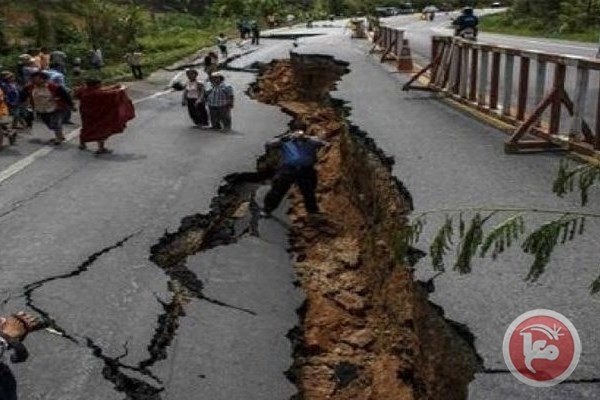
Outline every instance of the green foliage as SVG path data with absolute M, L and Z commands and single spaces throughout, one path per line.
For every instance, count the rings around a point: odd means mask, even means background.
M 454 231 L 453 228 L 453 219 L 446 215 L 446 220 L 435 236 L 430 247 L 430 255 L 432 260 L 432 264 L 435 271 L 444 272 L 445 270 L 444 259 L 448 251 L 452 249 L 453 244 L 452 239 Z
M 400 231 L 396 233 L 393 241 L 394 245 L 394 257 L 397 262 L 401 263 L 405 263 L 409 262 L 408 257 L 410 247 L 419 241 L 421 235 L 426 221 L 421 218 L 417 218 L 411 225 L 407 225 Z
M 488 235 L 482 245 L 480 253 L 481 257 L 486 257 L 492 247 L 493 249 L 491 256 L 494 260 L 495 259 L 506 250 L 511 247 L 514 240 L 518 240 L 520 236 L 525 233 L 525 222 L 522 212 L 509 218 L 493 228 Z
M 71 58 L 80 57 L 85 61 L 92 46 L 99 46 L 103 51 L 105 57 L 106 65 L 102 72 L 103 78 L 123 78 L 130 75 L 123 59 L 124 53 L 136 47 L 143 47 L 145 68 L 155 69 L 169 65 L 196 52 L 201 48 L 214 45 L 214 38 L 218 32 L 230 30 L 231 26 L 226 20 L 215 18 L 208 14 L 200 17 L 188 13 L 170 12 L 155 13 L 143 5 L 153 3 L 159 9 L 171 7 L 174 2 L 159 2 L 140 0 L 133 1 L 75 0 L 58 0 L 38 6 L 37 0 L 24 0 L 7 5 L 13 13 L 17 11 L 32 16 L 30 24 L 13 32 L 13 41 L 20 44 L 7 49 L 0 56 L 0 64 L 11 69 L 16 63 L 17 55 L 28 47 L 38 46 L 61 47 Z M 199 0 L 181 0 L 178 7 L 191 7 L 197 10 L 199 6 Z
M 575 0 L 571 1 L 551 0 L 515 0 L 513 9 L 504 14 L 493 15 L 482 17 L 481 26 L 483 30 L 495 32 L 529 36 L 539 36 L 596 42 L 598 38 L 598 29 L 600 25 L 600 0 Z
M 455 270 L 462 274 L 466 274 L 471 272 L 471 261 L 476 254 L 484 239 L 483 228 L 484 224 L 493 216 L 493 213 L 484 218 L 483 219 L 480 213 L 476 213 L 472 219 L 468 228 L 465 232 L 463 229 L 462 217 L 461 215 L 460 230 L 461 240 L 458 251 L 458 255 L 454 266 Z
M 574 239 L 576 235 L 583 235 L 585 228 L 585 217 L 565 215 L 557 220 L 546 222 L 531 234 L 522 244 L 522 248 L 524 252 L 535 256 L 534 262 L 530 269 L 526 279 L 529 281 L 537 281 L 544 272 L 546 267 L 555 248 L 559 243 L 563 244 Z
M 508 250 L 516 243 L 520 241 L 522 251 L 533 256 L 534 259 L 525 280 L 534 283 L 544 273 L 554 251 L 557 246 L 572 241 L 577 237 L 584 234 L 587 217 L 582 215 L 574 214 L 563 214 L 557 219 L 546 222 L 530 233 L 526 234 L 525 212 L 514 213 L 486 231 L 485 226 L 496 214 L 509 212 L 498 208 L 483 216 L 481 212 L 477 210 L 466 222 L 463 211 L 457 214 L 447 214 L 444 222 L 438 229 L 431 242 L 429 253 L 434 271 L 445 272 L 445 260 L 454 248 L 454 239 L 457 235 L 461 239 L 457 247 L 457 254 L 454 263 L 454 270 L 462 274 L 471 273 L 474 258 L 478 255 L 483 258 L 489 255 L 494 259 Z M 421 214 L 416 221 L 400 232 L 396 242 L 405 244 L 398 247 L 398 251 L 407 249 L 406 243 L 414 244 L 418 241 L 426 221 L 425 216 Z M 600 291 L 600 278 L 589 287 L 593 293 Z
M 46 46 L 50 45 L 53 41 L 54 37 L 54 33 L 53 26 L 50 21 L 47 15 L 43 11 L 38 8 L 36 8 L 33 13 L 34 21 L 35 21 L 32 27 L 32 35 L 35 41 L 36 46 Z
M 586 164 L 576 166 L 566 161 L 561 163 L 558 174 L 553 186 L 554 193 L 561 197 L 562 197 L 577 190 L 580 194 L 581 204 L 583 206 L 587 205 L 589 198 L 589 192 L 592 187 L 598 183 L 600 183 L 600 167 Z

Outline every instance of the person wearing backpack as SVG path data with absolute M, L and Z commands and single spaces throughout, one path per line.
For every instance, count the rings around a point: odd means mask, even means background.
M 306 127 L 303 123 L 295 123 L 290 132 L 275 140 L 268 143 L 266 148 L 279 148 L 281 152 L 281 159 L 279 168 L 272 182 L 271 188 L 264 200 L 264 206 L 261 215 L 267 219 L 278 206 L 293 184 L 296 185 L 302 193 L 305 209 L 310 216 L 316 216 L 320 215 L 315 193 L 318 181 L 315 166 L 318 160 L 318 150 L 324 147 L 329 147 L 329 143 L 314 136 L 310 136 L 305 133 Z

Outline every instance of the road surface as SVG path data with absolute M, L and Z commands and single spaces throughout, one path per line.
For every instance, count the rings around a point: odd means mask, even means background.
M 1 290 L 5 313 L 33 305 L 46 312 L 79 343 L 43 332 L 28 338 L 32 360 L 12 368 L 18 381 L 20 399 L 124 399 L 124 378 L 106 365 L 135 366 L 146 360 L 169 295 L 165 272 L 149 261 L 150 249 L 168 231 L 176 230 L 185 216 L 206 212 L 224 176 L 235 172 L 252 171 L 265 141 L 285 130 L 288 118 L 276 109 L 250 100 L 242 93 L 255 77 L 251 73 L 227 71 L 226 79 L 235 86 L 238 99 L 234 114 L 234 133 L 211 133 L 192 129 L 181 107 L 178 93 L 161 93 L 163 86 L 138 85 L 137 117 L 125 134 L 111 141 L 115 154 L 100 158 L 77 150 L 73 143 L 53 150 L 15 169 L 14 164 L 33 151 L 9 156 L 15 158 L 2 164 L 2 171 L 15 170 L 0 183 Z M 295 390 L 282 374 L 291 364 L 291 347 L 285 335 L 297 322 L 295 311 L 303 299 L 293 285 L 294 277 L 286 251 L 285 233 L 276 223 L 261 221 L 262 238 L 247 237 L 236 244 L 207 251 L 188 259 L 187 266 L 204 284 L 204 295 L 230 305 L 225 307 L 196 298 L 187 306 L 165 358 L 154 362 L 150 376 L 122 366 L 117 370 L 148 390 L 164 388 L 154 399 L 268 400 L 289 398 Z M 503 153 L 503 135 L 426 95 L 400 92 L 405 79 L 366 55 L 369 43 L 349 40 L 340 25 L 322 29 L 326 36 L 299 39 L 296 51 L 325 53 L 350 62 L 351 73 L 345 76 L 333 96 L 347 101 L 352 110 L 350 120 L 366 131 L 397 162 L 394 172 L 411 190 L 418 211 L 442 207 L 505 204 L 576 208 L 576 199 L 557 199 L 550 190 L 560 156 L 552 155 L 508 156 Z M 599 319 L 595 318 L 599 301 L 589 296 L 587 286 L 597 274 L 597 238 L 600 228 L 590 223 L 588 235 L 556 252 L 548 272 L 535 286 L 523 282 L 530 260 L 515 251 L 496 262 L 481 260 L 469 276 L 448 273 L 439 278 L 432 300 L 445 309 L 447 317 L 467 325 L 477 338 L 475 345 L 488 369 L 504 369 L 501 348 L 505 327 L 522 312 L 535 308 L 549 308 L 566 314 L 580 331 L 584 352 L 572 381 L 600 379 Z M 510 374 L 480 374 L 471 387 L 472 399 L 597 399 L 598 383 L 571 383 L 548 389 L 534 389 L 519 383 Z M 238 68 L 284 56 L 294 48 L 289 40 L 265 41 L 257 51 L 233 63 Z M 420 277 L 432 276 L 428 258 L 419 265 Z M 589 209 L 598 211 L 596 195 Z

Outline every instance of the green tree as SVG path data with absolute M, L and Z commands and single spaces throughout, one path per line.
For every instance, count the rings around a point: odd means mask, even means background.
M 33 13 L 34 20 L 35 42 L 36 46 L 48 46 L 54 43 L 54 33 L 53 26 L 50 21 L 44 10 L 36 8 Z

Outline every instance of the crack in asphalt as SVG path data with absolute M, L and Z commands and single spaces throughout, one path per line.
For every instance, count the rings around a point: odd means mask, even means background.
M 45 278 L 41 280 L 30 283 L 24 286 L 22 297 L 25 297 L 26 306 L 40 315 L 45 326 L 58 332 L 66 339 L 74 343 L 80 343 L 74 336 L 69 334 L 66 330 L 62 328 L 50 314 L 35 303 L 33 299 L 34 292 L 42 287 L 46 284 L 54 281 L 68 279 L 78 276 L 89 270 L 89 269 L 98 259 L 114 250 L 123 246 L 131 239 L 141 233 L 141 230 L 129 235 L 112 245 L 104 248 L 99 251 L 94 253 L 88 257 L 85 261 L 70 272 Z
M 92 350 L 94 356 L 104 362 L 103 377 L 114 385 L 114 389 L 125 394 L 127 399 L 136 400 L 161 400 L 160 393 L 165 390 L 163 381 L 151 373 L 150 368 L 168 358 L 168 351 L 178 333 L 180 317 L 185 316 L 185 306 L 195 299 L 256 316 L 254 311 L 233 305 L 207 296 L 203 293 L 204 284 L 193 271 L 189 269 L 185 263 L 188 257 L 219 246 L 225 246 L 235 243 L 245 234 L 258 235 L 259 208 L 255 200 L 255 193 L 257 186 L 252 184 L 257 174 L 248 173 L 225 177 L 226 184 L 219 189 L 219 193 L 211 203 L 211 212 L 205 215 L 199 214 L 183 218 L 180 229 L 174 234 L 166 232 L 156 245 L 152 246 L 150 260 L 169 277 L 168 289 L 172 296 L 168 303 L 156 297 L 164 311 L 157 318 L 155 331 L 147 347 L 148 357 L 138 362 L 136 367 L 121 362 L 128 353 L 115 357 L 106 356 L 104 349 L 90 338 L 86 338 L 86 346 Z M 250 201 L 250 216 L 247 228 L 238 235 L 232 227 L 230 214 L 237 209 L 244 200 Z M 133 371 L 153 379 L 162 386 L 158 387 L 127 374 L 123 371 Z M 198 242 L 190 245 L 188 236 L 194 237 Z
M 51 190 L 77 173 L 80 169 L 74 170 L 65 175 L 26 198 L 15 202 L 9 207 L 6 211 L 0 212 L 0 219 L 1 219 L 14 212 L 21 208 L 30 202 L 38 198 L 42 195 L 46 193 Z
M 195 273 L 190 270 L 185 264 L 179 263 L 172 266 L 162 268 L 170 279 L 177 282 L 182 286 L 195 298 L 209 303 L 214 305 L 239 311 L 252 315 L 257 315 L 254 311 L 241 307 L 235 306 L 207 296 L 203 293 L 204 287 L 204 283 L 199 279 Z
M 89 337 L 85 339 L 87 347 L 92 350 L 93 356 L 103 361 L 104 365 L 102 372 L 104 378 L 112 383 L 117 391 L 122 392 L 126 394 L 126 400 L 161 400 L 160 392 L 164 391 L 164 387 L 156 387 L 142 380 L 130 376 L 122 372 L 121 369 L 133 370 L 139 372 L 137 369 L 121 363 L 121 359 L 128 355 L 127 347 L 122 355 L 115 357 L 106 356 L 103 349 Z

